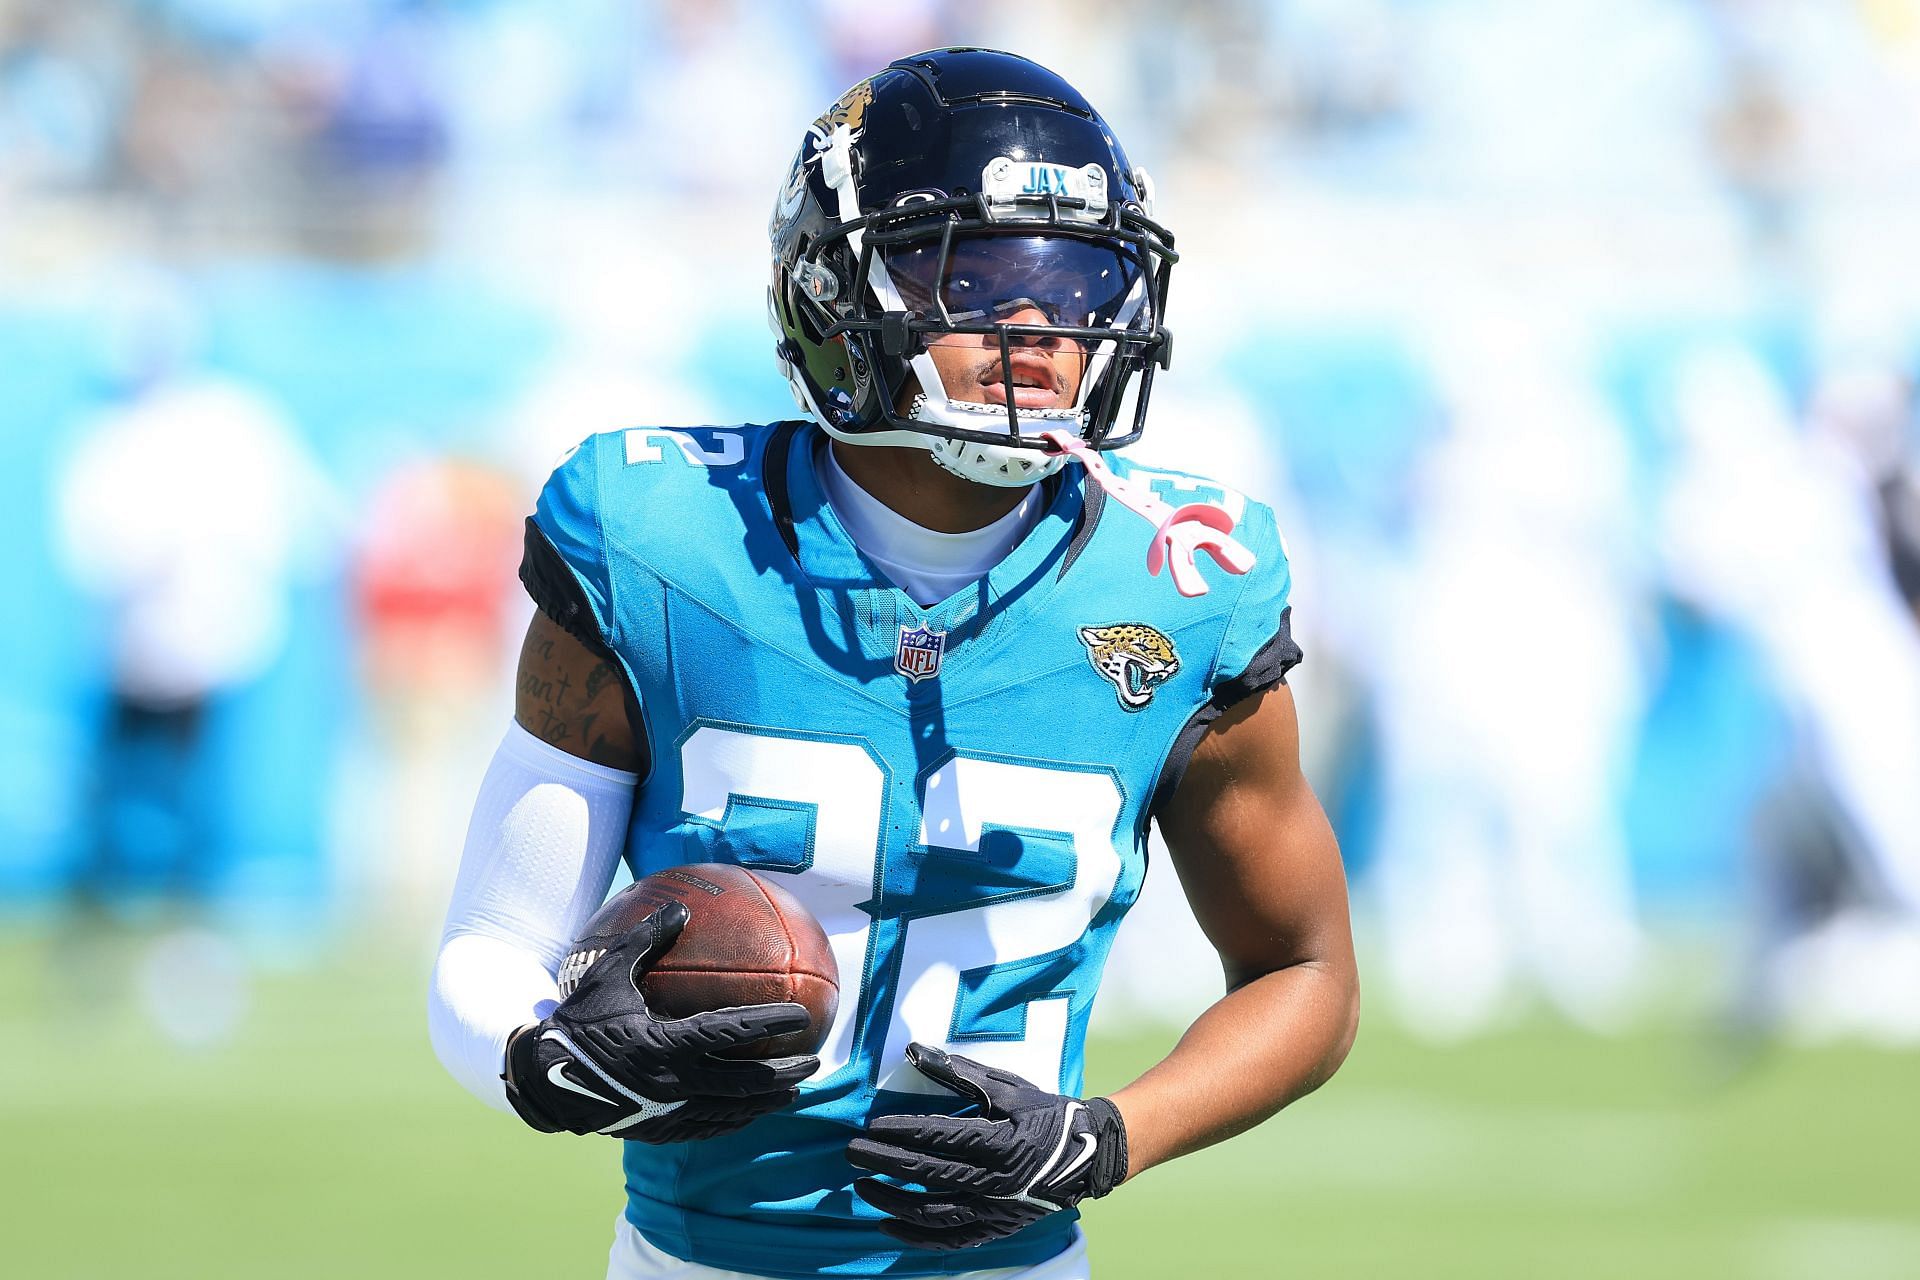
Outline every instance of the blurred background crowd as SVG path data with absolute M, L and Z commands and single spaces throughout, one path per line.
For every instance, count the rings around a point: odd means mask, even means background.
M 368 926 L 429 942 L 479 774 L 510 709 L 508 673 L 529 608 L 515 581 L 520 522 L 558 452 L 592 430 L 790 417 L 764 320 L 765 213 L 805 124 L 849 83 L 906 51 L 964 41 L 1029 53 L 1081 86 L 1151 172 L 1181 250 L 1169 319 L 1180 341 L 1141 455 L 1235 480 L 1279 509 L 1294 563 L 1305 749 L 1352 866 L 1376 1009 L 1445 1042 L 1541 1007 L 1598 1032 L 1684 1006 L 1736 1029 L 1920 1045 L 1920 490 L 1914 396 L 1920 329 L 1920 4 L 1912 0 L 1232 0 L 1179 6 L 1139 0 L 768 0 L 0 0 L 0 517 L 12 587 L 0 653 L 0 917 L 59 938 L 106 921 L 174 921 L 146 963 L 152 1015 L 184 1041 L 218 1040 L 243 1023 L 247 968 L 262 958 L 316 964 Z M 1143 905 L 1154 950 L 1122 950 L 1104 1016 L 1179 1017 L 1207 998 L 1212 968 L 1167 882 Z

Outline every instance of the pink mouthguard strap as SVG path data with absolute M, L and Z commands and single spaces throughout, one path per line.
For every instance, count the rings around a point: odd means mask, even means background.
M 1201 501 L 1174 508 L 1146 486 L 1134 483 L 1115 474 L 1083 439 L 1060 429 L 1043 433 L 1041 438 L 1053 445 L 1055 452 L 1073 456 L 1107 495 L 1157 526 L 1147 557 L 1148 573 L 1158 577 L 1163 565 L 1170 565 L 1172 581 L 1182 597 L 1204 596 L 1210 588 L 1196 565 L 1196 553 L 1204 549 L 1223 570 L 1241 576 L 1255 567 L 1256 556 L 1230 535 L 1235 523 L 1222 508 Z

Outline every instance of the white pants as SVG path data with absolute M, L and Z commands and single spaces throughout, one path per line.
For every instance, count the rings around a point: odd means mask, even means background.
M 766 1280 L 748 1273 L 724 1271 L 675 1258 L 655 1248 L 622 1216 L 617 1224 L 615 1241 L 612 1246 L 607 1280 Z M 1033 1267 L 969 1271 L 941 1280 L 1089 1280 L 1089 1266 L 1083 1234 L 1076 1232 L 1073 1242 L 1065 1251 Z

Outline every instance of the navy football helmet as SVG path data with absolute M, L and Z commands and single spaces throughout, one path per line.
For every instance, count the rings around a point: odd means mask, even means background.
M 924 447 L 946 468 L 983 484 L 1030 484 L 1062 465 L 1037 434 L 1064 427 L 1102 450 L 1129 444 L 1141 433 L 1155 369 L 1167 367 L 1171 339 L 1162 321 L 1174 252 L 1171 234 L 1151 219 L 1151 185 L 1087 101 L 1060 77 L 1021 56 L 958 47 L 905 57 L 852 88 L 809 128 L 776 202 L 769 229 L 773 260 L 769 305 L 780 363 L 799 403 L 835 437 L 851 442 Z M 983 384 L 998 383 L 997 402 L 958 398 L 944 385 L 927 346 L 949 335 L 974 335 Z M 1051 374 L 1015 352 L 1038 344 L 1069 345 L 1079 384 L 1025 393 Z

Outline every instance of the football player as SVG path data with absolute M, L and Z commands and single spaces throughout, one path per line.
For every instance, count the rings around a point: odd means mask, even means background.
M 848 92 L 809 129 L 775 203 L 769 302 L 780 364 L 808 417 L 764 427 L 629 430 L 590 437 L 559 465 L 528 523 L 522 578 L 538 605 L 520 660 L 516 716 L 481 787 L 433 982 L 431 1021 L 441 1059 L 476 1094 L 538 1128 L 623 1138 L 627 1191 L 610 1276 L 1086 1275 L 1075 1206 L 1162 1162 L 1252 1127 L 1332 1075 L 1356 1031 L 1357 987 L 1342 867 L 1332 833 L 1298 765 L 1286 555 L 1269 510 L 1207 480 L 1136 471 L 1111 451 L 1137 438 L 1169 340 L 1163 321 L 1173 241 L 1151 217 L 1151 186 L 1084 98 L 1053 73 L 1008 53 L 952 48 L 900 60 Z M 637 877 L 679 863 L 725 860 L 778 876 L 828 930 L 841 978 L 840 1009 L 817 1057 L 745 1061 L 724 1051 L 807 1023 L 798 1005 L 762 1005 L 667 1021 L 649 1015 L 632 976 L 672 945 L 683 915 L 650 916 L 560 1001 L 554 971 L 623 859 Z M 1222 957 L 1227 989 L 1157 1067 L 1108 1097 L 1080 1097 L 1087 1021 L 1111 938 L 1143 881 L 1149 820 L 1159 822 L 1196 916 Z

